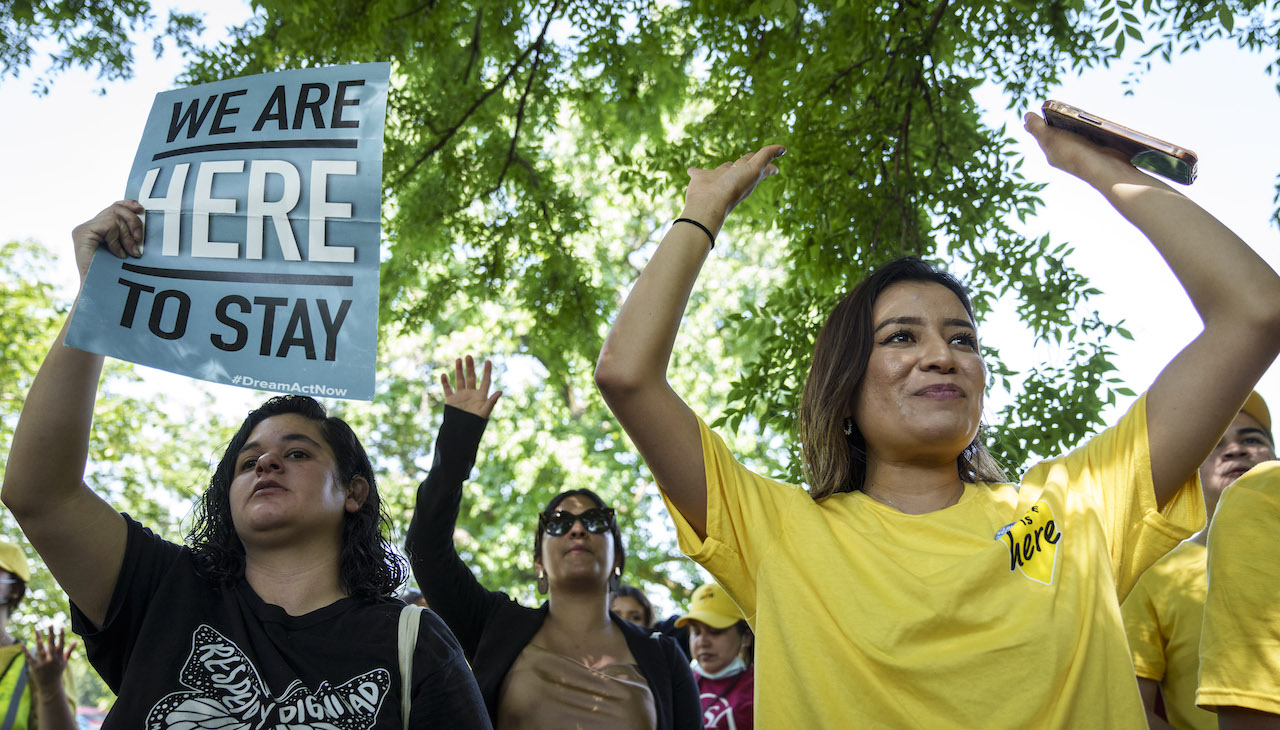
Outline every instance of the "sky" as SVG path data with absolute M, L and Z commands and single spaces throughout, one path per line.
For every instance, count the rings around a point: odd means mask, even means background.
M 1280 235 L 1269 223 L 1280 165 L 1280 145 L 1274 141 L 1274 125 L 1280 113 L 1274 78 L 1265 75 L 1266 58 L 1218 42 L 1146 73 L 1130 88 L 1121 83 L 1132 67 L 1124 62 L 1065 81 L 1052 97 L 1198 152 L 1200 159 L 1199 180 L 1184 191 L 1248 241 L 1274 267 L 1280 268 Z M 121 196 L 154 94 L 172 88 L 183 61 L 172 49 L 158 62 L 140 42 L 136 76 L 132 81 L 108 83 L 105 97 L 95 93 L 103 84 L 87 72 L 73 71 L 55 77 L 48 97 L 32 95 L 33 73 L 0 82 L 0 135 L 5 141 L 6 174 L 0 177 L 0 239 L 34 239 L 58 251 L 69 251 L 69 230 Z M 1035 237 L 1049 231 L 1055 240 L 1071 242 L 1077 248 L 1071 262 L 1105 293 L 1091 302 L 1106 320 L 1124 319 L 1135 341 L 1114 340 L 1121 377 L 1138 393 L 1147 388 L 1160 370 L 1199 331 L 1200 321 L 1170 272 L 1146 241 L 1086 185 L 1048 167 L 1001 90 L 987 86 L 978 94 L 989 125 L 1007 125 L 1027 160 L 1022 169 L 1029 179 L 1047 183 L 1043 213 L 1018 228 Z M 1026 348 L 1027 336 L 1010 307 L 982 323 L 983 340 L 997 346 L 1016 368 L 1056 355 L 1052 347 Z M 180 9 L 206 12 L 206 26 L 213 32 L 248 16 L 247 4 L 173 2 Z M 179 393 L 190 384 L 184 377 L 148 370 L 144 376 L 155 388 Z M 1258 387 L 1280 413 L 1280 368 L 1273 366 Z M 239 405 L 254 403 L 253 391 L 206 383 L 216 396 Z M 76 278 L 70 257 L 64 255 L 57 271 L 67 296 Z M 1109 423 L 1119 416 L 1113 411 L 1104 416 Z
M 1238 234 L 1274 268 L 1280 269 L 1280 234 L 1269 222 L 1275 210 L 1275 187 L 1280 168 L 1280 144 L 1275 143 L 1275 125 L 1280 113 L 1275 78 L 1265 75 L 1266 57 L 1241 51 L 1229 43 L 1217 43 L 1154 68 L 1130 88 L 1121 83 L 1132 67 L 1124 62 L 1066 81 L 1051 97 L 1197 152 L 1200 160 L 1198 178 L 1190 187 L 1176 186 Z M 1001 108 L 1006 99 L 983 90 L 989 123 L 1009 125 L 1027 161 L 1022 170 L 1029 179 L 1049 183 L 1041 195 L 1045 202 L 1042 214 L 1022 227 L 1034 236 L 1049 232 L 1055 241 L 1070 241 L 1076 248 L 1071 263 L 1105 293 L 1090 302 L 1108 320 L 1124 319 L 1135 340 L 1114 339 L 1120 376 L 1139 394 L 1149 386 L 1164 366 L 1200 331 L 1201 323 L 1184 292 L 1149 242 L 1085 184 L 1049 167 L 1017 115 Z M 1002 354 L 1031 353 L 1001 340 L 1001 329 L 1015 330 L 1008 316 L 984 322 L 983 337 L 1002 346 Z M 1273 365 L 1257 387 L 1280 413 L 1280 367 Z M 1103 420 L 1113 423 L 1119 415 L 1112 410 Z M 1126 408 L 1133 399 L 1124 399 L 1117 406 Z

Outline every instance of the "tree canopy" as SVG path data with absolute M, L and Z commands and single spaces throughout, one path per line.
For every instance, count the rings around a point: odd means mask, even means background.
M 1127 44 L 1152 36 L 1147 58 L 1175 53 L 1224 33 L 1253 48 L 1274 42 L 1275 2 L 991 2 L 807 3 L 790 0 L 593 3 L 553 0 L 549 2 L 263 2 L 229 42 L 207 50 L 189 67 L 190 81 L 201 81 L 296 66 L 391 59 L 395 70 L 385 165 L 388 258 L 383 271 L 383 313 L 389 333 L 486 326 L 541 364 L 569 410 L 581 406 L 601 334 L 636 266 L 630 254 L 659 231 L 678 200 L 685 166 L 715 164 L 772 141 L 789 147 L 783 181 L 763 187 L 731 227 L 777 240 L 782 278 L 758 288 L 731 274 L 725 285 L 754 289 L 745 306 L 721 311 L 728 359 L 713 371 L 733 375 L 721 413 L 730 427 L 789 436 L 811 344 L 829 305 L 878 262 L 907 253 L 938 259 L 966 272 L 981 313 L 998 297 L 1013 297 L 1034 337 L 1067 344 L 1066 363 L 1025 375 L 1007 372 L 991 352 L 994 376 L 1015 386 L 1015 401 L 994 423 L 997 453 L 1013 468 L 1074 443 L 1097 425 L 1097 412 L 1113 395 L 1106 338 L 1115 326 L 1086 312 L 1092 287 L 1070 267 L 1069 246 L 1010 227 L 1036 212 L 1038 185 L 1023 178 L 1005 130 L 984 128 L 972 91 L 984 81 L 1003 86 L 1012 107 L 1027 107 L 1069 70 L 1114 62 Z M 775 465 L 793 480 L 801 476 L 792 451 Z M 633 215 L 601 219 L 599 201 Z M 503 305 L 497 321 L 484 303 Z
M 43 44 L 51 47 L 47 66 L 34 82 L 35 93 L 47 93 L 53 77 L 70 68 L 77 67 L 95 71 L 103 82 L 132 78 L 136 36 L 143 31 L 155 32 L 150 42 L 157 57 L 162 52 L 164 38 L 172 38 L 180 46 L 189 46 L 203 27 L 198 15 L 170 11 L 162 31 L 153 31 L 157 20 L 148 0 L 55 0 L 43 2 L 28 0 L 14 0 L 0 5 L 0 77 L 16 77 L 19 72 L 33 64 Z
M 1115 376 L 1107 337 L 1128 334 L 1088 306 L 1095 289 L 1071 265 L 1071 244 L 1030 233 L 1040 185 L 1023 177 L 1007 130 L 986 127 L 973 94 L 984 82 L 1000 86 L 1012 109 L 1035 106 L 1063 74 L 1117 62 L 1127 46 L 1143 48 L 1131 75 L 1217 36 L 1276 53 L 1280 2 L 1253 0 L 906 1 L 891 3 L 785 0 L 582 1 L 263 0 L 226 41 L 192 52 L 185 80 L 194 83 L 287 68 L 390 59 L 394 67 L 386 136 L 380 395 L 373 405 L 338 404 L 377 456 L 393 517 L 404 521 L 440 419 L 437 374 L 463 353 L 497 360 L 507 398 L 497 407 L 464 503 L 457 544 L 488 585 L 531 596 L 533 516 L 560 489 L 587 486 L 621 505 L 636 579 L 686 595 L 693 577 L 678 559 L 647 472 L 597 395 L 590 375 L 608 322 L 679 205 L 687 166 L 714 166 L 766 143 L 784 143 L 783 175 L 762 187 L 732 218 L 699 281 L 671 367 L 674 384 L 700 414 L 716 422 L 741 458 L 765 473 L 800 481 L 794 418 L 814 338 L 830 305 L 875 266 L 906 253 L 942 263 L 968 280 L 980 316 L 1001 301 L 1012 301 L 1035 339 L 1060 344 L 1063 358 L 1027 372 L 1013 372 L 988 348 L 993 384 L 1010 391 L 1009 406 L 991 417 L 991 449 L 1013 471 L 1072 445 L 1098 427 L 1101 407 L 1128 392 Z M 0 56 L 30 62 L 12 52 L 17 26 L 0 46 Z

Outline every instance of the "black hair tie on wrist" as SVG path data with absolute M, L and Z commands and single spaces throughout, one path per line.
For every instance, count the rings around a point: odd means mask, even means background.
M 715 237 L 706 226 L 693 219 L 683 217 L 675 219 L 674 223 L 678 223 L 683 222 L 691 224 L 702 230 L 708 236 L 711 245 L 711 249 L 714 249 L 715 243 Z

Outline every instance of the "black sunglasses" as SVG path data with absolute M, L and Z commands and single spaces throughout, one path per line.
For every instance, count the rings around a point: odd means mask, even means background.
M 580 520 L 587 531 L 597 534 L 602 534 L 609 530 L 614 522 L 615 509 L 596 506 L 580 514 L 575 514 L 567 511 L 559 510 L 550 515 L 540 512 L 539 519 L 540 524 L 547 534 L 555 537 L 562 536 L 569 532 L 575 522 Z

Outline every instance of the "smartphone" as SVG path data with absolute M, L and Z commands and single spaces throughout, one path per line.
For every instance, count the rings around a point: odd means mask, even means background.
M 1190 185 L 1196 179 L 1198 156 L 1191 151 L 1102 118 L 1098 116 L 1061 102 L 1051 100 L 1045 102 L 1042 107 L 1044 118 L 1050 126 L 1063 129 L 1083 136 L 1096 144 L 1117 150 L 1126 155 L 1134 166 L 1157 174 L 1184 185 Z

